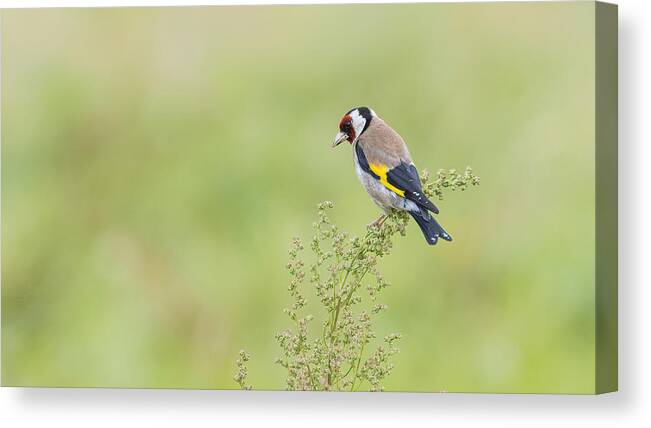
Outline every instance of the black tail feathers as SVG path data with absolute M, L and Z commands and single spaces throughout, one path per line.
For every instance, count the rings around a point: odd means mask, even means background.
M 428 244 L 433 245 L 437 243 L 439 237 L 447 241 L 452 241 L 452 238 L 438 223 L 427 211 L 423 210 L 419 212 L 409 212 L 409 213 L 417 223 L 421 230 Z

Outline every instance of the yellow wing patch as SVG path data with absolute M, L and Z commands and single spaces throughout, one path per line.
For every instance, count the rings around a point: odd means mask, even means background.
M 380 177 L 380 181 L 386 188 L 403 197 L 405 192 L 396 187 L 387 181 L 387 173 L 388 169 L 387 165 L 370 163 L 369 166 L 372 171 L 378 176 Z

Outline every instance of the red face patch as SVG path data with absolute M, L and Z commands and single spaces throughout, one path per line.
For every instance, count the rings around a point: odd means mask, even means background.
M 353 144 L 352 143 L 355 139 L 356 133 L 355 135 L 355 130 L 352 124 L 352 117 L 349 115 L 345 115 L 340 122 L 339 128 L 341 132 L 345 133 L 347 135 L 349 143 Z

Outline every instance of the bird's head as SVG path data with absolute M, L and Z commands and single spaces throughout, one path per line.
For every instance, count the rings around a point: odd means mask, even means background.
M 367 107 L 358 107 L 349 111 L 344 115 L 339 124 L 339 131 L 336 136 L 333 143 L 333 147 L 335 147 L 345 140 L 352 144 L 357 140 L 368 127 L 373 119 L 376 115 L 374 111 Z

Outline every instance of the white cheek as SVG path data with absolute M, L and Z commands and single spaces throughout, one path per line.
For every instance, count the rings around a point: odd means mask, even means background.
M 356 138 L 358 138 L 361 134 L 364 128 L 366 123 L 366 119 L 360 115 L 357 111 L 354 111 L 351 115 L 352 122 L 354 130 L 355 130 Z
M 355 132 L 357 137 L 359 137 L 361 134 L 364 128 L 365 124 L 365 120 L 363 119 L 361 119 L 361 121 L 354 123 Z
M 353 128 L 355 128 L 355 134 L 358 138 L 359 137 L 364 129 L 364 125 L 366 125 L 366 119 L 360 116 L 356 116 L 358 117 L 353 117 Z

